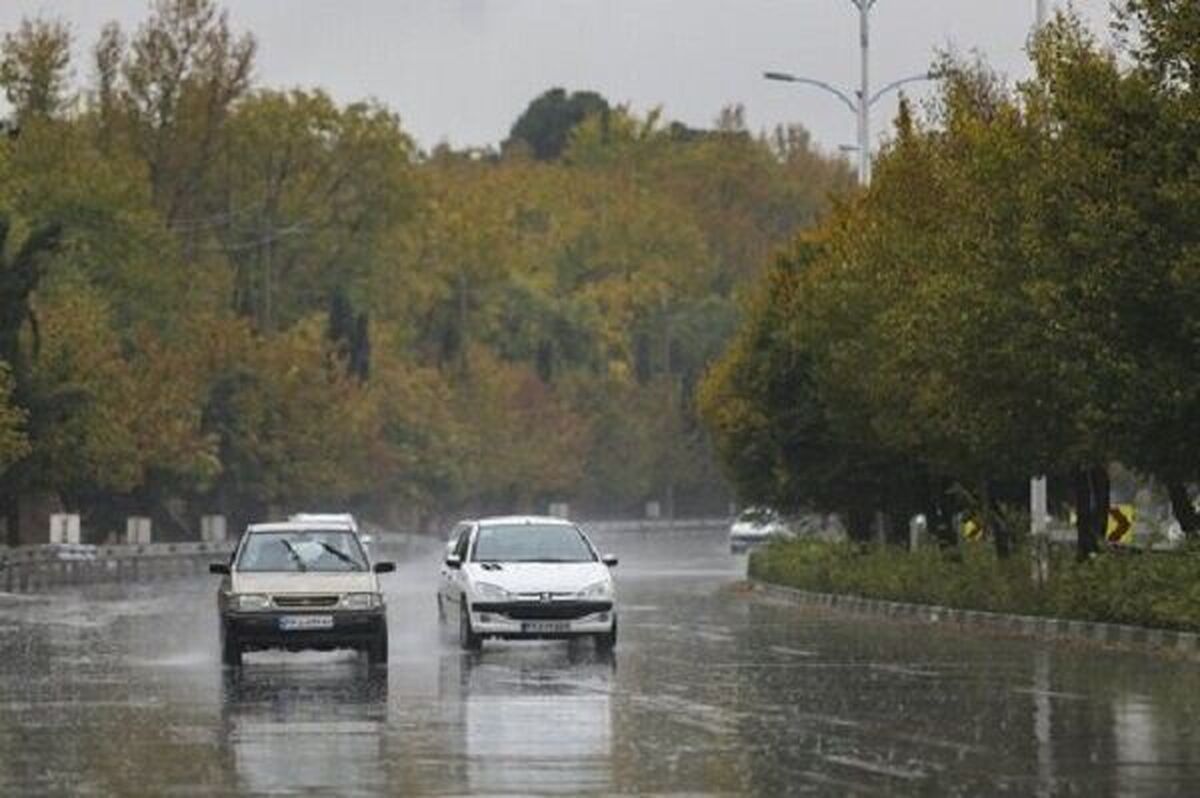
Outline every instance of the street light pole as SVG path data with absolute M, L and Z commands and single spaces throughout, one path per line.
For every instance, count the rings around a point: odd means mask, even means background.
M 877 0 L 849 0 L 859 11 L 860 57 L 860 86 L 853 96 L 825 82 L 782 72 L 765 72 L 764 77 L 768 79 L 809 85 L 829 92 L 845 103 L 856 116 L 857 128 L 858 176 L 860 184 L 867 186 L 871 178 L 871 129 L 870 110 L 882 96 L 904 84 L 920 80 L 935 79 L 936 75 L 929 73 L 908 77 L 888 84 L 872 95 L 870 79 L 870 14 Z
M 869 73 L 870 31 L 869 14 L 876 0 L 852 0 L 859 10 L 860 22 L 860 55 L 861 59 L 860 74 L 860 88 L 858 96 L 858 112 L 859 182 L 864 186 L 870 183 L 871 158 L 870 151 L 870 86 Z

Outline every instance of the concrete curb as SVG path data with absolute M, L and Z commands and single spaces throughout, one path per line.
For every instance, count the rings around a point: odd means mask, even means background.
M 854 614 L 895 617 L 922 623 L 951 625 L 966 629 L 979 629 L 1053 641 L 1083 641 L 1150 651 L 1175 653 L 1194 659 L 1200 659 L 1200 634 L 1173 630 L 1035 616 L 1027 616 L 899 602 L 848 595 L 813 592 L 769 583 L 753 579 L 748 582 L 754 591 L 792 604 L 824 607 Z

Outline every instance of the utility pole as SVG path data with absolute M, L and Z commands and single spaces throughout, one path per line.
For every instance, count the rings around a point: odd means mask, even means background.
M 1047 582 L 1049 577 L 1049 521 L 1046 477 L 1043 475 L 1030 478 L 1030 528 L 1033 551 L 1032 576 L 1034 584 L 1041 586 Z M 1036 0 L 1036 32 L 1042 30 L 1047 22 L 1048 8 L 1048 0 Z
M 859 181 L 864 186 L 870 183 L 871 160 L 870 145 L 870 117 L 869 113 L 871 101 L 869 73 L 870 33 L 870 12 L 877 0 L 851 0 L 858 7 L 860 18 L 860 89 L 858 93 L 858 129 Z
M 872 94 L 870 80 L 870 13 L 878 0 L 849 0 L 859 11 L 860 55 L 860 85 L 858 91 L 848 92 L 823 81 L 779 71 L 764 72 L 764 78 L 771 80 L 804 84 L 821 89 L 837 97 L 856 115 L 857 125 L 858 175 L 860 184 L 867 186 L 871 178 L 871 144 L 870 111 L 882 97 L 908 83 L 936 79 L 942 76 L 929 72 L 910 76 L 889 83 Z

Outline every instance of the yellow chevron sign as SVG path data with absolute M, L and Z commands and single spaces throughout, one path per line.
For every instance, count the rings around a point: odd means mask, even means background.
M 973 517 L 968 517 L 961 524 L 963 540 L 974 542 L 982 540 L 984 535 L 984 529 L 982 523 L 977 519 Z
M 1129 545 L 1134 541 L 1133 526 L 1135 516 L 1135 507 L 1130 504 L 1121 504 L 1109 508 L 1106 524 L 1105 540 L 1110 544 L 1119 545 Z

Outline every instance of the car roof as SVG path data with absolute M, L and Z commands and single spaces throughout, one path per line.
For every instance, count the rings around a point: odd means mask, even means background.
M 288 520 L 294 522 L 316 522 L 343 525 L 357 528 L 356 522 L 352 514 L 348 513 L 314 513 L 303 512 L 290 515 Z
M 347 524 L 330 521 L 299 521 L 294 520 L 283 522 L 271 522 L 250 524 L 247 528 L 246 533 L 261 533 L 299 531 L 314 531 L 319 530 L 344 532 L 353 531 Z
M 479 526 L 517 525 L 526 524 L 576 526 L 572 521 L 558 517 L 530 515 L 511 515 L 509 516 L 496 516 L 477 519 L 475 523 Z

